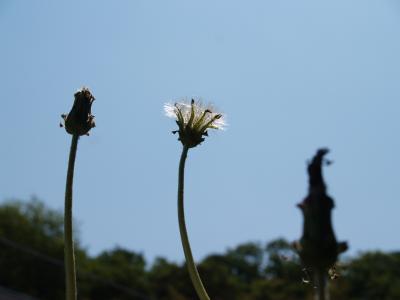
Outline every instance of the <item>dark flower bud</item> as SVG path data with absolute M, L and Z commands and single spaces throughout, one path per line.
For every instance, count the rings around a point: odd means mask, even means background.
M 88 135 L 91 128 L 95 127 L 94 117 L 91 113 L 91 108 L 92 104 L 95 99 L 91 93 L 88 88 L 84 87 L 82 89 L 77 91 L 74 95 L 75 98 L 73 106 L 69 114 L 65 115 L 65 114 L 61 115 L 64 121 L 64 126 L 67 132 L 72 135 Z M 62 124 L 59 125 L 63 126 Z
M 304 266 L 313 270 L 327 270 L 333 266 L 337 260 L 339 253 L 344 252 L 347 248 L 346 242 L 340 243 L 337 242 L 332 225 L 331 218 L 331 212 L 334 206 L 334 200 L 326 194 L 326 187 L 322 173 L 322 165 L 324 161 L 324 156 L 330 151 L 327 149 L 319 149 L 316 154 L 308 165 L 309 185 L 309 191 L 308 195 L 298 206 L 301 210 L 304 218 L 303 229 L 303 233 L 300 240 L 296 245 L 301 259 Z

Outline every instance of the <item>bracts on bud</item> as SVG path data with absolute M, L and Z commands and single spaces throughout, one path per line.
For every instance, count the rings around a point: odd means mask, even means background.
M 69 114 L 65 114 L 61 115 L 64 121 L 64 125 L 60 124 L 61 127 L 64 126 L 67 132 L 72 135 L 79 135 L 77 136 L 85 135 L 89 135 L 89 131 L 95 126 L 94 117 L 91 113 L 91 108 L 92 104 L 95 99 L 91 93 L 88 88 L 84 87 L 77 91 L 74 95 L 75 98 L 73 106 Z

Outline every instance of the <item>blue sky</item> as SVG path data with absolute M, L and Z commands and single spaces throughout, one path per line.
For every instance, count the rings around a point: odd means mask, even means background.
M 0 201 L 12 198 L 28 199 L 34 194 L 52 208 L 63 209 L 65 176 L 70 138 L 58 125 L 61 113 L 67 113 L 72 105 L 74 91 L 83 85 L 89 86 L 96 98 L 93 108 L 97 125 L 90 137 L 83 137 L 79 144 L 75 179 L 74 214 L 80 229 L 80 238 L 92 255 L 118 245 L 145 253 L 150 260 L 159 255 L 178 261 L 184 260 L 178 230 L 176 206 L 177 170 L 181 146 L 171 132 L 177 125 L 162 114 L 163 103 L 194 96 L 213 103 L 228 116 L 229 128 L 223 132 L 213 132 L 202 145 L 189 152 L 186 174 L 186 209 L 188 228 L 194 255 L 197 259 L 247 241 L 266 241 L 281 236 L 293 241 L 300 237 L 302 222 L 300 212 L 295 206 L 307 193 L 306 161 L 322 146 L 332 149 L 330 157 L 335 163 L 325 170 L 330 195 L 335 199 L 334 223 L 338 239 L 350 241 L 351 253 L 372 249 L 394 250 L 400 247 L 396 229 L 400 227 L 399 155 L 400 65 L 400 5 L 397 0 L 282 1 L 41 1 L 3 0 L 0 4 L 0 81 L 1 99 L 0 120 L 1 136 Z

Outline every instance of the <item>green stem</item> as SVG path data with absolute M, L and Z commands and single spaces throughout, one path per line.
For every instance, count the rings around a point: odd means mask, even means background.
M 317 270 L 315 276 L 315 280 L 317 287 L 314 299 L 317 300 L 329 300 L 329 295 L 327 283 L 327 278 L 323 269 L 319 269 L 321 270 Z
M 76 280 L 75 259 L 73 238 L 72 219 L 72 206 L 73 184 L 74 168 L 77 149 L 79 135 L 73 135 L 72 138 L 68 166 L 66 184 L 65 201 L 64 224 L 65 245 L 64 258 L 65 262 L 66 286 L 66 300 L 76 300 L 77 298 Z
M 180 160 L 179 168 L 178 191 L 178 216 L 180 233 L 184 252 L 189 273 L 190 277 L 198 296 L 202 300 L 210 300 L 210 299 L 203 285 L 200 277 L 196 267 L 194 261 L 190 245 L 186 228 L 184 212 L 184 172 L 187 155 L 189 148 L 184 146 L 182 152 Z

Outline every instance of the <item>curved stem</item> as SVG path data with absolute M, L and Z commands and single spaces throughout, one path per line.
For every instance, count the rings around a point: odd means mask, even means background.
M 189 273 L 190 277 L 198 296 L 202 300 L 210 300 L 210 299 L 203 285 L 196 267 L 194 261 L 190 245 L 186 228 L 184 212 L 184 172 L 187 155 L 189 148 L 184 146 L 182 152 L 180 160 L 179 168 L 178 189 L 178 216 L 180 233 L 184 252 Z
M 66 281 L 66 300 L 76 300 L 77 298 L 76 280 L 75 259 L 73 239 L 72 218 L 72 209 L 73 181 L 75 160 L 76 156 L 77 148 L 79 137 L 78 135 L 73 135 L 72 138 L 68 166 L 66 183 L 65 200 L 64 223 L 64 239 L 65 243 L 64 258 Z

